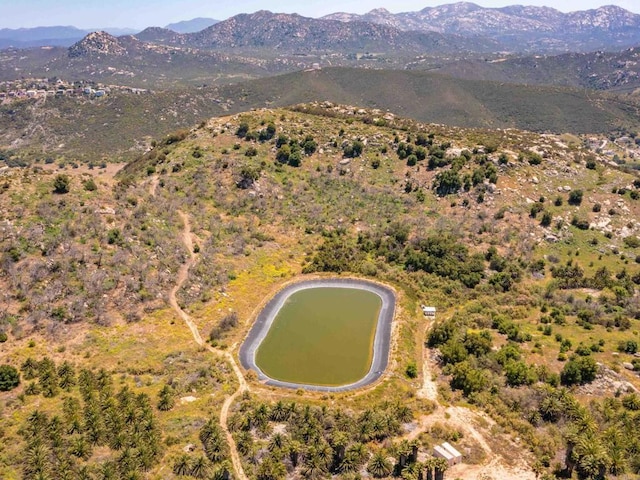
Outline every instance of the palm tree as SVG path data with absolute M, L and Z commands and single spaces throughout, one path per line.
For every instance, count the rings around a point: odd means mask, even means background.
M 403 480 L 422 480 L 423 476 L 422 474 L 424 468 L 422 464 L 418 462 L 414 462 L 407 465 L 401 472 L 401 476 Z
M 224 460 L 224 461 L 220 462 L 217 467 L 214 471 L 212 475 L 210 480 L 230 480 L 231 476 L 230 472 L 232 468 L 228 461 Z
M 576 464 L 579 476 L 584 479 L 599 479 L 604 477 L 610 463 L 606 450 L 596 435 L 588 433 L 581 435 L 576 438 L 572 452 L 572 457 Z
M 386 452 L 382 449 L 375 452 L 369 463 L 367 467 L 367 471 L 377 478 L 382 478 L 387 477 L 393 472 L 393 467 L 390 461 L 388 460 Z
M 342 462 L 345 456 L 346 448 L 349 440 L 347 434 L 341 431 L 334 431 L 331 436 L 330 443 L 333 449 L 335 454 L 334 463 L 335 466 L 339 466 Z
M 275 433 L 271 438 L 268 445 L 268 449 L 270 452 L 274 452 L 274 450 L 278 450 L 282 451 L 286 447 L 287 441 L 287 437 L 280 433 Z
M 207 477 L 208 475 L 209 466 L 206 458 L 202 456 L 198 456 L 191 464 L 191 466 L 189 474 L 193 477 L 201 479 Z
M 36 361 L 29 356 L 21 366 L 22 373 L 25 380 L 31 380 L 37 377 L 38 373 L 38 365 Z
M 258 469 L 257 474 L 257 480 L 280 480 L 286 478 L 286 469 L 283 463 L 277 459 L 271 456 L 267 456 L 269 457 L 264 458 Z
M 100 471 L 100 475 L 99 480 L 115 480 L 118 478 L 117 473 L 116 465 L 112 462 L 109 461 L 102 464 Z
M 58 369 L 59 385 L 64 391 L 69 391 L 71 387 L 75 386 L 76 382 L 76 376 L 74 367 L 67 361 L 64 361 Z
M 175 400 L 173 396 L 173 392 L 170 386 L 165 384 L 161 390 L 159 394 L 158 404 L 157 405 L 159 410 L 164 411 L 168 411 L 172 409 L 175 404 Z
M 302 470 L 302 474 L 305 478 L 312 479 L 320 478 L 326 474 L 326 464 L 323 458 L 316 453 L 314 449 L 310 449 L 305 460 L 304 465 Z
M 290 459 L 294 468 L 296 468 L 300 459 L 300 457 L 304 450 L 302 445 L 299 441 L 295 440 L 291 440 L 288 444 L 287 449 Z
M 433 458 L 433 466 L 435 474 L 435 480 L 444 480 L 444 475 L 449 466 L 446 460 L 441 458 Z
M 342 473 L 356 472 L 359 468 L 359 460 L 356 453 L 351 451 L 348 451 L 338 466 L 338 472 Z
M 279 400 L 272 408 L 270 414 L 270 419 L 275 422 L 282 422 L 287 420 L 290 412 L 287 409 L 283 401 Z
M 369 452 L 366 446 L 363 443 L 357 442 L 348 447 L 347 450 L 346 455 L 353 454 L 359 466 L 363 465 L 369 456 Z
M 173 473 L 176 475 L 188 475 L 190 471 L 190 459 L 188 455 L 182 453 L 176 460 L 173 465 Z
M 618 476 L 625 473 L 627 469 L 627 461 L 626 454 L 628 445 L 621 430 L 617 427 L 614 426 L 607 429 L 603 434 L 603 438 L 608 457 L 610 461 L 609 468 L 609 472 L 613 475 Z
M 315 449 L 315 453 L 319 458 L 324 466 L 324 470 L 328 470 L 331 465 L 333 458 L 333 450 L 327 442 L 323 440 L 322 442 L 317 445 Z
M 243 431 L 235 435 L 236 444 L 238 452 L 244 457 L 248 457 L 252 453 L 253 447 L 253 439 L 252 435 L 248 432 Z

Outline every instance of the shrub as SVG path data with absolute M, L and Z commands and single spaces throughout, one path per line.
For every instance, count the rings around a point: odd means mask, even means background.
M 67 194 L 70 190 L 70 183 L 71 181 L 68 175 L 60 174 L 55 177 L 53 187 L 54 185 L 54 192 L 58 194 Z
M 621 341 L 618 345 L 618 351 L 631 354 L 635 354 L 638 350 L 638 343 L 634 340 L 628 340 L 626 341 Z
M 405 372 L 408 377 L 412 379 L 416 379 L 418 372 L 415 362 L 410 362 L 412 363 L 408 364 Z
M 254 147 L 249 147 L 245 152 L 245 156 L 249 157 L 253 157 L 257 156 L 258 152 L 256 148 Z
M 97 185 L 92 177 L 83 181 L 83 186 L 86 191 L 96 191 L 97 189 Z
M 239 137 L 242 138 L 246 137 L 246 136 L 249 131 L 249 126 L 247 122 L 241 122 L 235 134 Z
M 124 238 L 120 230 L 116 228 L 109 230 L 108 234 L 107 235 L 107 243 L 111 245 L 120 245 L 124 242 Z
M 550 212 L 546 211 L 545 211 L 540 222 L 541 226 L 546 227 L 550 226 L 552 221 L 552 216 Z
M 213 328 L 211 332 L 209 337 L 212 342 L 219 340 L 223 335 L 223 334 L 236 327 L 238 323 L 238 316 L 236 312 L 231 312 L 221 319 L 217 326 Z
M 568 200 L 568 203 L 571 205 L 577 206 L 581 204 L 583 199 L 583 191 L 578 189 L 579 190 L 574 190 L 570 192 Z
M 640 247 L 640 238 L 633 236 L 628 236 L 623 239 L 624 244 L 629 248 L 636 248 Z
M 505 369 L 504 368 L 507 384 L 510 386 L 515 387 L 523 385 L 530 385 L 538 380 L 535 368 L 521 361 L 511 361 L 506 364 Z
M 595 379 L 598 368 L 596 362 L 592 356 L 584 356 L 570 359 L 565 365 L 561 373 L 560 379 L 562 384 L 567 386 L 580 384 L 580 385 L 592 382 Z
M 9 391 L 15 388 L 19 385 L 20 381 L 20 376 L 18 370 L 14 367 L 10 365 L 0 365 L 0 391 Z

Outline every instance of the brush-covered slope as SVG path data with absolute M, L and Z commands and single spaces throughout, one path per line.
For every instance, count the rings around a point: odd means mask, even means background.
M 265 105 L 286 105 L 314 100 L 321 101 L 325 100 L 391 110 L 405 116 L 421 121 L 470 127 L 515 128 L 537 131 L 584 133 L 609 131 L 623 126 L 632 127 L 638 123 L 638 109 L 633 100 L 570 88 L 541 86 L 526 86 L 514 84 L 455 79 L 447 76 L 424 72 L 414 72 L 391 70 L 366 70 L 343 68 L 331 68 L 310 72 L 299 72 L 278 77 L 261 79 L 242 85 L 228 87 L 227 92 L 235 92 L 235 96 L 243 98 L 246 106 L 259 105 L 258 99 L 264 98 Z
M 619 445 L 618 465 L 631 468 L 639 437 L 633 434 L 637 417 L 637 335 L 639 327 L 640 185 L 637 176 L 613 167 L 574 136 L 540 135 L 520 131 L 473 130 L 416 123 L 385 112 L 318 103 L 289 110 L 261 110 L 208 120 L 195 128 L 158 139 L 153 149 L 114 175 L 110 170 L 43 165 L 0 172 L 0 290 L 2 298 L 0 363 L 16 367 L 23 383 L 0 396 L 3 431 L 1 477 L 18 479 L 44 468 L 58 476 L 65 472 L 167 475 L 170 479 L 196 468 L 223 474 L 232 451 L 237 451 L 248 476 L 273 468 L 292 479 L 306 470 L 309 461 L 295 463 L 272 445 L 271 431 L 280 443 L 296 445 L 313 435 L 332 459 L 342 444 L 360 467 L 372 470 L 391 454 L 397 463 L 411 445 L 401 441 L 409 427 L 429 445 L 449 440 L 468 453 L 468 464 L 448 472 L 459 477 L 465 469 L 500 471 L 504 478 L 532 478 L 556 457 L 562 470 L 566 451 L 579 438 L 605 450 Z M 302 275 L 353 275 L 392 284 L 399 295 L 390 372 L 372 390 L 330 397 L 269 389 L 247 372 L 248 391 L 222 408 L 223 400 L 239 387 L 225 351 L 235 352 L 265 297 Z M 446 403 L 471 402 L 495 415 L 473 428 L 469 411 L 459 406 L 431 414 L 441 397 Z M 196 347 L 189 329 L 169 306 L 173 295 L 214 352 Z M 323 475 L 337 474 L 348 465 L 341 460 L 319 463 Z M 587 469 L 592 459 L 578 450 L 566 468 Z M 433 325 L 422 315 L 420 304 L 437 306 L 437 322 Z M 232 436 L 224 437 L 216 415 L 220 410 Z M 316 447 L 300 449 L 309 458 L 321 458 Z M 586 422 L 595 428 L 586 433 L 577 429 Z M 421 456 L 431 450 L 417 443 Z M 597 460 L 607 469 L 609 456 Z M 626 435 L 595 434 L 616 431 Z
M 149 145 L 150 140 L 176 129 L 187 127 L 207 117 L 272 106 L 282 107 L 309 101 L 329 101 L 393 111 L 415 120 L 460 126 L 494 128 L 517 128 L 543 132 L 608 133 L 618 129 L 634 131 L 638 123 L 638 107 L 632 97 L 621 97 L 561 87 L 529 86 L 491 82 L 461 80 L 432 73 L 420 72 L 333 68 L 307 72 L 301 72 L 218 87 L 182 88 L 136 95 L 116 90 L 101 99 L 73 98 L 51 98 L 18 102 L 0 107 L 0 147 L 10 156 L 15 155 L 25 161 L 50 157 L 55 160 L 98 162 L 104 159 L 130 159 Z
M 490 61 L 466 61 L 454 62 L 439 69 L 441 73 L 467 79 L 487 80 L 525 84 L 561 85 L 593 89 L 632 92 L 640 87 L 640 68 L 639 64 L 640 52 L 639 48 L 631 48 L 620 52 L 610 52 L 570 53 L 554 56 L 538 56 L 515 58 L 502 58 Z M 412 68 L 419 68 L 419 64 L 415 64 Z

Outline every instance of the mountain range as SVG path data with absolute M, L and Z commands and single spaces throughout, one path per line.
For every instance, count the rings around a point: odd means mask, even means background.
M 629 46 L 640 42 L 640 16 L 617 6 L 604 6 L 597 9 L 564 13 L 552 8 L 516 5 L 499 8 L 485 8 L 468 1 L 434 7 L 428 7 L 420 11 L 394 14 L 384 9 L 375 9 L 363 15 L 344 13 L 337 13 L 328 15 L 322 18 L 346 22 L 363 21 L 390 26 L 405 31 L 430 31 L 469 36 L 485 36 L 500 42 L 509 50 L 524 51 L 542 50 L 551 51 L 586 51 L 617 46 Z
M 202 48 L 240 47 L 285 49 L 290 48 L 326 49 L 328 44 L 342 48 L 377 48 L 390 40 L 395 47 L 424 48 L 434 41 L 458 47 L 455 43 L 475 45 L 478 52 L 490 51 L 530 52 L 584 52 L 596 50 L 620 50 L 640 43 L 640 16 L 617 6 L 604 6 L 596 9 L 566 13 L 548 7 L 512 6 L 497 8 L 485 8 L 468 1 L 433 7 L 428 7 L 419 11 L 394 14 L 383 8 L 376 9 L 362 15 L 346 13 L 334 13 L 318 19 L 263 11 L 235 16 L 221 22 L 208 18 L 199 18 L 167 25 L 164 37 L 158 35 L 158 29 L 154 27 L 156 41 Z M 39 27 L 34 29 L 0 30 L 0 47 L 25 47 L 43 45 L 70 45 L 90 32 L 72 27 Z M 130 29 L 119 30 L 105 29 L 108 33 L 119 35 L 136 33 Z M 144 40 L 146 29 L 138 37 Z

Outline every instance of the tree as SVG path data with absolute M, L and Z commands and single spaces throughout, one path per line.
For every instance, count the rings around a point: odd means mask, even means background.
M 236 131 L 236 136 L 243 138 L 246 136 L 249 131 L 249 126 L 247 122 L 241 122 L 237 130 Z
M 20 383 L 20 375 L 17 369 L 10 365 L 0 365 L 0 391 L 9 391 L 17 387 Z
M 592 382 L 596 376 L 598 368 L 595 360 L 590 356 L 572 358 L 566 363 L 560 375 L 562 385 L 567 385 L 584 384 Z
M 405 374 L 410 378 L 413 379 L 417 377 L 418 371 L 415 362 L 412 362 L 407 365 Z
M 546 227 L 550 226 L 553 218 L 551 213 L 547 211 L 546 210 L 543 214 L 540 224 L 542 225 L 540 226 Z
M 505 366 L 505 374 L 508 386 L 517 387 L 523 385 L 531 385 L 538 379 L 534 368 L 521 361 L 510 361 Z
M 75 369 L 68 361 L 64 361 L 58 369 L 59 385 L 64 391 L 69 391 L 71 387 L 75 386 L 76 382 Z
M 276 153 L 276 160 L 281 163 L 288 163 L 290 155 L 291 155 L 291 149 L 289 145 L 285 143 L 279 147 Z
M 63 174 L 59 174 L 55 177 L 53 187 L 54 185 L 54 192 L 57 194 L 65 194 L 69 192 L 70 188 L 70 183 L 71 181 L 68 175 Z
M 158 409 L 162 411 L 167 411 L 172 409 L 175 404 L 175 401 L 173 395 L 173 391 L 169 385 L 164 385 L 159 394 L 158 405 Z
M 579 206 L 582 202 L 583 198 L 583 191 L 579 189 L 578 190 L 574 190 L 570 192 L 568 200 L 569 205 Z
M 484 389 L 489 381 L 484 371 L 473 367 L 471 365 L 468 361 L 463 361 L 453 366 L 452 371 L 451 369 L 452 377 L 450 383 L 452 388 L 462 390 L 465 395 L 467 396 L 474 392 L 478 392 Z
M 387 458 L 387 453 L 383 450 L 379 450 L 375 452 L 369 463 L 367 467 L 367 471 L 376 478 L 381 478 L 388 477 L 392 473 L 393 469 L 391 462 Z
M 462 181 L 456 171 L 451 169 L 438 173 L 436 176 L 433 183 L 433 187 L 439 196 L 444 196 L 458 192 L 462 186 Z
M 188 455 L 182 453 L 173 464 L 173 473 L 176 475 L 188 475 L 190 471 L 190 460 Z
M 277 459 L 273 458 L 272 456 L 268 456 L 262 460 L 257 472 L 256 476 L 257 480 L 278 480 L 286 478 L 286 469 L 283 463 Z
M 205 457 L 199 455 L 191 464 L 189 475 L 200 479 L 208 477 L 209 469 L 209 465 Z

